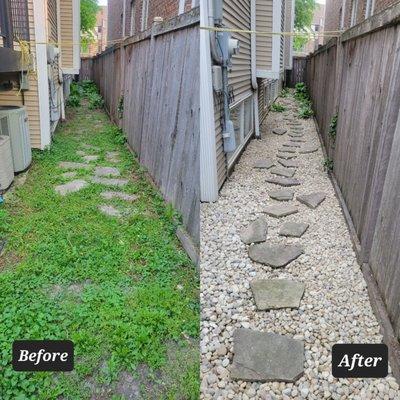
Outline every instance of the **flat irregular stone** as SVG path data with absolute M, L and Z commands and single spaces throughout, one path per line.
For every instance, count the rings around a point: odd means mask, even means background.
M 304 145 L 299 151 L 299 153 L 304 154 L 313 153 L 315 152 L 320 148 L 316 145 Z
M 317 192 L 306 195 L 301 195 L 296 197 L 296 199 L 300 202 L 313 209 L 315 209 L 318 205 L 324 201 L 326 197 L 325 193 L 321 192 Z
M 134 195 L 132 195 L 122 192 L 110 191 L 106 191 L 99 194 L 105 199 L 110 200 L 114 199 L 118 199 L 130 202 L 132 202 L 138 199 L 138 196 Z
M 83 156 L 83 159 L 87 162 L 97 161 L 99 157 L 100 156 L 94 155 L 87 155 Z
M 270 206 L 266 208 L 265 208 L 263 212 L 270 216 L 277 218 L 279 218 L 293 214 L 297 213 L 298 212 L 298 208 L 294 206 L 290 205 L 282 204 L 278 204 L 276 205 Z
M 288 201 L 292 200 L 294 196 L 294 192 L 289 190 L 281 189 L 283 190 L 278 190 L 269 192 L 269 196 L 273 199 L 279 201 Z
M 297 147 L 295 148 L 301 147 L 301 144 L 294 142 L 288 142 L 281 145 L 284 147 Z
M 122 216 L 121 212 L 111 205 L 100 205 L 99 208 L 100 211 L 108 216 L 116 217 L 120 217 Z
M 126 179 L 107 178 L 95 176 L 91 178 L 92 183 L 105 185 L 108 186 L 117 186 L 121 187 L 127 185 L 129 181 Z
M 84 156 L 87 154 L 83 151 L 81 150 L 77 150 L 79 151 L 76 151 L 76 154 L 80 156 Z
M 288 160 L 289 159 L 297 158 L 297 155 L 292 153 L 286 153 L 278 152 L 277 155 L 278 158 L 284 159 Z
M 272 333 L 265 333 L 242 328 L 235 330 L 233 335 L 234 351 L 233 361 L 231 371 L 231 378 L 235 380 L 265 382 L 269 381 L 294 382 L 301 377 L 304 371 L 304 342 L 284 336 Z
M 295 169 L 292 169 L 280 167 L 275 167 L 270 170 L 270 172 L 273 174 L 280 176 L 289 177 L 294 177 L 292 176 L 296 173 Z
M 297 168 L 299 165 L 297 161 L 293 160 L 287 160 L 281 159 L 277 161 L 279 162 L 278 163 L 287 168 Z
M 59 164 L 59 168 L 66 169 L 72 169 L 76 170 L 83 169 L 90 169 L 91 167 L 84 163 L 72 162 L 60 162 Z
M 277 135 L 282 135 L 286 133 L 287 131 L 287 129 L 281 128 L 276 128 L 272 130 L 273 133 Z
M 100 177 L 105 176 L 120 176 L 120 172 L 117 168 L 113 167 L 103 167 L 99 166 L 101 167 L 96 167 L 95 172 L 94 170 L 95 175 Z
M 74 178 L 77 174 L 77 172 L 75 171 L 69 171 L 71 172 L 66 172 L 61 175 L 62 177 L 67 179 Z
M 253 168 L 262 169 L 268 169 L 275 165 L 275 163 L 270 159 L 264 159 L 262 160 L 257 160 L 253 166 Z
M 306 223 L 292 222 L 285 222 L 282 226 L 279 231 L 279 235 L 289 237 L 296 237 L 298 238 L 302 236 L 307 230 L 309 226 L 310 225 Z
M 252 222 L 246 227 L 241 230 L 240 237 L 242 241 L 246 244 L 265 242 L 267 235 L 267 222 L 264 217 L 260 217 Z
M 119 155 L 121 154 L 117 151 L 114 151 L 110 152 L 106 152 L 106 157 L 107 161 L 114 163 L 116 163 L 120 162 Z
M 304 294 L 305 286 L 303 283 L 285 279 L 256 279 L 250 282 L 250 285 L 256 305 L 257 309 L 261 311 L 265 310 L 285 308 L 299 308 L 301 300 Z
M 293 138 L 300 138 L 304 136 L 304 134 L 302 133 L 289 133 L 288 135 Z
M 298 137 L 294 137 L 289 141 L 297 143 L 305 143 L 306 141 L 305 139 L 297 138 Z
M 100 151 L 100 148 L 99 147 L 87 144 L 81 144 L 81 147 L 87 149 L 87 150 Z
M 303 252 L 302 247 L 295 245 L 270 245 L 266 243 L 262 243 L 258 244 L 250 245 L 249 252 L 249 256 L 253 261 L 269 266 L 273 268 L 281 268 L 287 265 L 299 257 Z
M 64 196 L 70 193 L 76 192 L 82 189 L 88 185 L 87 181 L 81 180 L 75 180 L 65 184 L 56 186 L 55 188 L 56 192 L 62 196 Z
M 279 148 L 278 151 L 281 152 L 292 153 L 296 153 L 296 149 L 289 147 L 282 147 L 284 148 Z
M 278 178 L 268 178 L 267 177 L 266 182 L 271 183 L 285 187 L 288 187 L 300 185 L 301 183 L 300 181 L 294 178 L 289 178 L 282 177 Z

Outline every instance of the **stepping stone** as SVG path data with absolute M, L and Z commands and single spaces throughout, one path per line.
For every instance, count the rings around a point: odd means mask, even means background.
M 296 149 L 289 147 L 283 147 L 285 148 L 280 148 L 279 147 L 278 152 L 293 153 L 296 153 Z
M 118 218 L 122 216 L 121 212 L 111 205 L 100 205 L 99 208 L 100 211 L 108 216 L 117 217 L 119 217 Z
M 262 169 L 268 169 L 275 165 L 273 161 L 270 159 L 266 159 L 264 160 L 257 160 L 253 166 L 253 168 Z
M 236 329 L 233 335 L 234 351 L 234 356 L 231 371 L 231 378 L 235 380 L 265 382 L 269 381 L 294 382 L 303 375 L 304 369 L 304 342 L 273 333 L 258 332 L 248 329 Z
M 324 201 L 326 197 L 325 193 L 321 192 L 316 192 L 306 195 L 301 195 L 296 197 L 296 198 L 299 202 L 304 204 L 310 208 L 315 209 L 318 205 Z
M 291 154 L 287 153 L 279 153 L 278 151 L 277 156 L 279 158 L 288 160 L 289 159 L 297 158 L 297 155 L 295 154 L 289 153 Z
M 87 150 L 100 151 L 100 148 L 96 146 L 85 144 L 81 144 L 81 147 L 87 149 Z
M 249 249 L 249 256 L 253 261 L 269 266 L 273 268 L 281 268 L 287 265 L 299 257 L 304 252 L 301 246 L 293 245 L 270 245 L 266 243 L 252 244 Z
M 304 134 L 300 133 L 289 133 L 288 135 L 293 138 L 300 138 L 304 136 Z
M 281 128 L 276 128 L 272 130 L 273 133 L 277 135 L 282 135 L 286 133 L 287 131 L 287 129 Z
M 91 168 L 92 167 L 84 163 L 72 162 L 60 162 L 58 166 L 63 169 L 76 169 L 74 170 L 82 169 L 86 169 L 86 170 Z
M 73 178 L 77 175 L 77 172 L 73 171 L 69 172 L 66 172 L 61 175 L 64 178 L 68 178 L 66 179 Z
M 287 222 L 282 225 L 282 226 L 279 231 L 279 235 L 282 236 L 291 237 L 295 237 L 299 238 L 300 237 L 306 232 L 310 224 L 304 223 L 291 222 Z
M 99 157 L 100 156 L 94 155 L 87 155 L 83 156 L 83 158 L 86 162 L 97 161 Z
M 277 175 L 287 177 L 293 177 L 294 173 L 295 175 L 295 170 L 293 169 L 284 168 L 280 167 L 275 167 L 269 171 L 272 172 L 270 173 Z
M 96 167 L 94 174 L 99 177 L 104 176 L 120 176 L 120 172 L 117 168 L 113 167 Z
M 76 151 L 76 154 L 80 156 L 84 156 L 87 154 L 83 151 L 81 150 L 77 150 L 79 151 Z
M 279 201 L 288 201 L 292 200 L 294 196 L 294 192 L 292 191 L 281 189 L 283 190 L 278 190 L 270 192 L 269 191 L 269 196 L 273 199 Z
M 304 145 L 299 151 L 299 153 L 304 154 L 313 153 L 317 151 L 319 147 L 316 145 Z
M 121 187 L 126 185 L 129 181 L 126 179 L 119 179 L 107 178 L 95 176 L 91 178 L 92 183 L 105 185 L 108 186 L 117 186 Z
M 250 282 L 250 285 L 256 305 L 257 309 L 261 311 L 273 309 L 288 308 L 299 308 L 301 300 L 304 294 L 305 286 L 303 283 L 285 279 L 275 279 L 271 280 L 265 279 L 256 279 Z
M 287 168 L 297 168 L 299 165 L 297 161 L 293 160 L 287 160 L 281 159 L 277 161 L 279 162 L 278 163 Z
M 290 147 L 288 148 L 295 147 L 301 147 L 301 144 L 294 142 L 288 142 L 281 145 L 284 147 Z
M 306 141 L 306 140 L 299 138 L 295 137 L 291 139 L 291 142 L 300 143 L 305 143 Z
M 106 200 L 118 199 L 130 202 L 132 202 L 138 199 L 138 196 L 134 195 L 132 195 L 122 192 L 109 191 L 105 191 L 100 194 L 103 198 L 108 199 Z
M 292 205 L 278 204 L 279 205 L 275 205 L 267 207 L 263 212 L 270 216 L 277 218 L 279 218 L 293 214 L 298 212 L 298 208 Z
M 106 152 L 106 157 L 107 161 L 114 163 L 119 163 L 120 161 L 119 157 L 120 153 L 118 151 L 115 151 L 111 152 Z
M 253 221 L 248 226 L 241 230 L 240 237 L 242 241 L 246 244 L 257 243 L 265 241 L 267 236 L 267 223 L 265 217 L 261 217 Z
M 75 180 L 65 184 L 56 186 L 55 191 L 62 196 L 64 196 L 70 193 L 76 192 L 87 186 L 88 184 L 86 181 L 82 180 Z
M 281 177 L 283 178 L 268 178 L 267 177 L 266 182 L 276 184 L 285 187 L 297 186 L 301 184 L 302 183 L 298 180 L 294 178 L 287 178 Z

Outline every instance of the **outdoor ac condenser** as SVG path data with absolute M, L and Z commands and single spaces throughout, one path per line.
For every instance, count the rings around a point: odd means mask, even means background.
M 25 107 L 13 106 L 0 106 L 0 135 L 5 135 L 10 137 L 13 163 L 15 172 L 20 172 L 28 168 L 32 160 L 29 131 L 28 121 Z
M 8 136 L 0 136 L 0 194 L 4 190 L 8 188 L 11 184 L 14 178 L 13 165 L 11 147 L 10 140 Z

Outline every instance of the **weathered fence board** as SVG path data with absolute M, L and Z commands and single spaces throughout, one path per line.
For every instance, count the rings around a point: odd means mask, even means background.
M 286 86 L 291 87 L 295 87 L 296 83 L 305 82 L 306 78 L 307 57 L 303 56 L 294 56 L 293 59 L 293 63 L 292 68 L 287 75 L 286 84 Z
M 105 101 L 105 107 L 112 120 L 122 128 L 126 135 L 129 144 L 136 153 L 141 164 L 145 166 L 167 201 L 172 203 L 182 215 L 184 225 L 194 241 L 199 243 L 199 186 L 199 97 L 198 93 L 199 71 L 198 55 L 199 51 L 199 13 L 197 8 L 190 12 L 153 28 L 152 32 L 131 38 L 93 58 L 92 75 Z M 123 115 L 119 105 L 123 103 Z
M 400 126 L 400 3 L 396 3 L 390 10 L 374 16 L 363 24 L 371 27 L 370 32 L 361 24 L 331 42 L 307 58 L 306 81 L 309 88 L 320 133 L 329 157 L 334 160 L 334 174 L 350 215 L 360 243 L 360 262 L 369 264 L 386 307 L 395 332 L 400 339 L 400 188 Z M 329 122 L 337 112 L 338 118 L 336 141 L 329 134 Z M 392 16 L 384 19 L 382 14 Z

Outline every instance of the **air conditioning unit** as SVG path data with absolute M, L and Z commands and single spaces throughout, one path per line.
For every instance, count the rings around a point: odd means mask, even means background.
M 8 136 L 0 136 L 0 193 L 8 188 L 11 184 L 14 178 L 14 174 L 12 156 L 10 140 Z
M 32 160 L 29 131 L 28 120 L 25 107 L 13 106 L 0 106 L 0 135 L 5 135 L 10 137 L 12 156 L 14 168 L 14 172 L 21 172 L 28 168 Z

